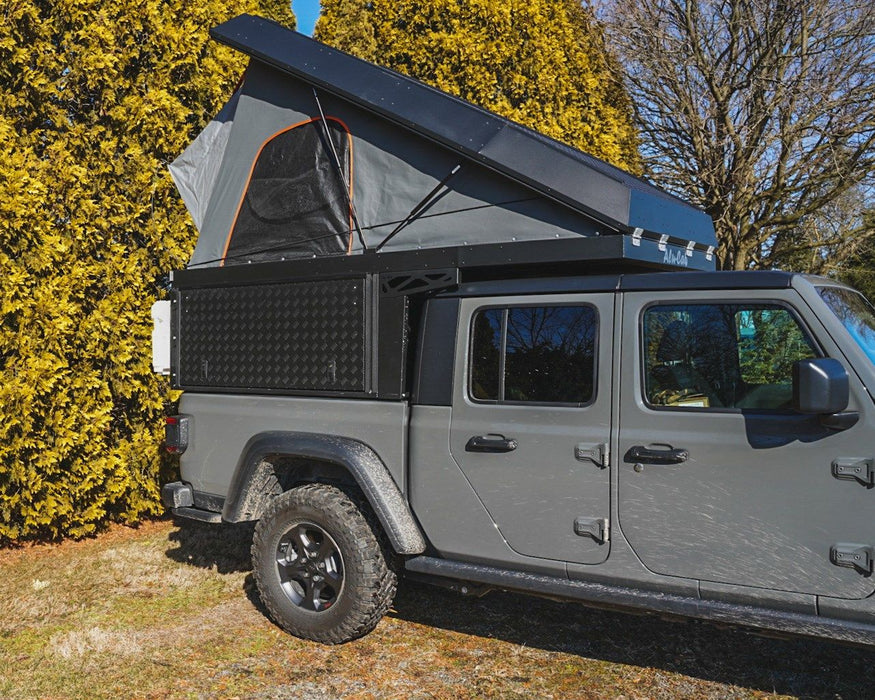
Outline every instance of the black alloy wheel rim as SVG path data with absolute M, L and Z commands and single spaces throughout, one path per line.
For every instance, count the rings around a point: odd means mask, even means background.
M 331 608 L 337 601 L 343 590 L 344 576 L 343 561 L 339 548 L 333 538 L 320 526 L 307 522 L 293 524 L 280 538 L 276 550 L 276 561 L 281 587 L 291 602 L 302 609 L 314 612 L 322 612 Z

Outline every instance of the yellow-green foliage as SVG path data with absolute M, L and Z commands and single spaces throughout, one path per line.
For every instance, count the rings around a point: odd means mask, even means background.
M 322 14 L 317 24 L 315 38 L 359 56 L 417 78 L 633 172 L 640 170 L 636 136 L 632 125 L 630 101 L 619 81 L 619 72 L 608 53 L 599 26 L 577 0 L 322 0 Z
M 149 305 L 160 294 L 160 275 L 185 264 L 196 235 L 165 168 L 229 95 L 244 66 L 243 58 L 208 41 L 208 28 L 243 11 L 260 11 L 290 23 L 290 11 L 274 0 L 267 9 L 253 0 L 119 0 L 110 3 L 97 0 L 15 1 L 5 3 L 0 34 L 0 369 L 0 540 L 87 534 L 108 518 L 129 522 L 157 510 L 163 404 L 169 395 L 167 384 L 151 374 Z

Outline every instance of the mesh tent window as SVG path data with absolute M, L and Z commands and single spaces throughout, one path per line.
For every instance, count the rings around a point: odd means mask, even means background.
M 273 259 L 343 254 L 350 252 L 352 244 L 351 210 L 353 174 L 352 134 L 340 120 L 328 117 L 324 122 L 319 118 L 293 125 L 274 135 L 264 143 L 255 161 L 225 247 L 222 264 L 235 264 Z M 334 156 L 335 151 L 340 164 L 341 174 Z M 334 153 L 328 141 L 329 136 L 334 147 Z M 349 192 L 344 190 L 349 182 Z

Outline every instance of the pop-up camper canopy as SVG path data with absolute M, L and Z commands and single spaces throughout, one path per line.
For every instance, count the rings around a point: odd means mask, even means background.
M 170 170 L 201 234 L 189 267 L 203 267 L 375 252 L 383 252 L 626 234 L 628 252 L 649 248 L 652 263 L 711 269 L 716 241 L 712 222 L 702 211 L 615 167 L 413 79 L 347 55 L 262 18 L 242 15 L 213 29 L 212 37 L 252 57 L 240 88 L 213 121 L 172 165 Z

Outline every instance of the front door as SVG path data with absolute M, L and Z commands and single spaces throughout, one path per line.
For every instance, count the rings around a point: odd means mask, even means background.
M 825 355 L 842 359 L 839 350 L 793 290 L 777 290 L 765 300 L 740 292 L 702 292 L 626 293 L 622 337 L 624 361 L 619 422 L 619 526 L 643 564 L 656 573 L 720 583 L 847 598 L 862 598 L 872 593 L 875 579 L 860 567 L 836 565 L 836 551 L 875 541 L 871 490 L 848 474 L 836 475 L 834 463 L 850 465 L 874 455 L 867 414 L 871 401 L 851 371 L 851 407 L 860 412 L 859 424 L 840 432 L 823 427 L 818 418 L 792 411 L 792 365 L 797 360 Z
M 527 297 L 465 299 L 461 302 L 450 441 L 451 454 L 509 546 L 520 555 L 545 559 L 595 564 L 604 561 L 609 552 L 610 470 L 608 463 L 611 411 L 613 293 Z

